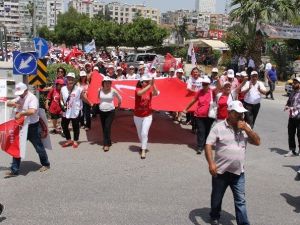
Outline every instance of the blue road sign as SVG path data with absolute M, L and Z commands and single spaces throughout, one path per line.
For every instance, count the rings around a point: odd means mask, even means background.
M 38 55 L 38 58 L 44 58 L 48 53 L 49 48 L 48 45 L 47 41 L 45 39 L 36 37 L 36 38 L 33 39 L 35 46 L 36 51 Z
M 36 75 L 37 71 L 37 53 L 23 53 L 18 51 L 14 51 L 13 54 L 13 74 L 16 75 Z

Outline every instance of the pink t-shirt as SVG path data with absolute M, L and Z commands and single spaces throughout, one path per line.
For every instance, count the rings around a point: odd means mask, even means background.
M 197 107 L 194 114 L 195 117 L 199 117 L 204 118 L 208 117 L 208 115 L 210 104 L 211 99 L 213 95 L 214 95 L 213 90 L 209 89 L 206 93 L 204 90 L 205 89 L 200 89 L 196 95 L 195 98 L 198 99 L 197 106 Z

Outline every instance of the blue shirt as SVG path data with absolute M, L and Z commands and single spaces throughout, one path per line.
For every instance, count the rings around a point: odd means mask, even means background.
M 277 73 L 275 69 L 272 69 L 268 71 L 268 75 L 269 77 L 272 81 L 273 82 L 277 81 Z

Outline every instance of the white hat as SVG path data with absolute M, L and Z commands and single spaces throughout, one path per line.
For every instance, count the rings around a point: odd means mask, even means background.
M 202 83 L 206 83 L 210 84 L 211 82 L 211 81 L 208 76 L 203 76 L 201 83 L 202 81 Z
M 169 70 L 169 72 L 175 72 L 175 70 L 172 66 Z
M 96 65 L 95 67 L 94 65 L 93 70 L 98 70 L 99 72 L 99 69 Z
M 80 77 L 88 76 L 87 75 L 85 71 L 80 71 L 80 75 L 79 73 Z
M 16 84 L 15 89 L 15 95 L 20 96 L 18 95 L 22 95 L 28 88 L 27 85 L 21 82 L 20 82 Z
M 132 69 L 136 68 L 132 65 L 130 66 L 128 67 L 130 68 L 134 68 Z
M 141 81 L 148 81 L 152 80 L 152 77 L 148 74 L 143 74 L 140 80 Z
M 177 73 L 184 73 L 183 69 L 181 68 L 180 67 L 177 71 Z
M 241 76 L 241 73 L 237 72 L 236 75 L 237 76 Z
M 295 80 L 299 82 L 300 84 L 300 77 L 296 77 L 292 80 Z
M 112 64 L 110 64 L 106 67 L 109 68 L 114 68 L 114 65 Z
M 248 111 L 243 107 L 243 105 L 240 101 L 236 100 L 234 102 L 233 100 L 231 103 L 229 103 L 228 107 L 228 111 L 235 111 L 239 113 L 243 113 Z
M 75 74 L 76 73 L 70 72 L 66 75 L 66 77 L 70 77 L 75 78 L 76 77 Z
M 145 69 L 145 66 L 143 65 L 139 65 L 138 69 L 140 70 L 141 69 Z
M 228 84 L 232 85 L 229 81 L 225 81 L 222 86 L 222 87 L 226 87 L 224 86 Z
M 251 73 L 251 77 L 253 75 L 258 75 L 258 72 L 256 71 L 252 71 Z
M 100 59 L 99 57 L 98 62 L 104 63 L 104 61 L 101 57 Z
M 119 71 L 117 70 L 122 70 L 123 71 L 122 67 L 118 66 L 116 70 Z
M 213 67 L 212 72 L 218 73 L 219 72 L 218 68 L 214 68 Z
M 109 76 L 105 76 L 103 80 L 101 81 L 103 82 L 108 81 L 112 82 L 112 80 Z
M 249 75 L 245 72 L 247 71 L 242 71 L 241 74 L 241 76 L 246 77 Z
M 227 71 L 227 74 L 228 78 L 234 78 L 234 74 L 235 76 L 234 71 L 235 70 L 230 69 Z
M 144 61 L 139 61 L 139 65 L 144 65 L 145 64 Z

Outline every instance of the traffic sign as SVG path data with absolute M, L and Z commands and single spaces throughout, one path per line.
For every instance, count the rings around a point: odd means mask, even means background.
M 14 51 L 13 54 L 13 74 L 16 75 L 27 75 L 36 74 L 37 68 L 37 54 L 35 53 L 23 53 L 18 51 Z
M 46 85 L 47 81 L 47 75 L 48 77 L 47 68 L 47 60 L 45 59 L 38 59 L 37 62 L 37 75 L 30 75 L 28 78 L 28 80 L 29 84 L 34 86 L 41 85 Z
M 33 39 L 36 51 L 38 54 L 38 58 L 44 58 L 48 53 L 49 47 L 48 49 L 48 44 L 46 40 L 42 38 L 35 38 Z

